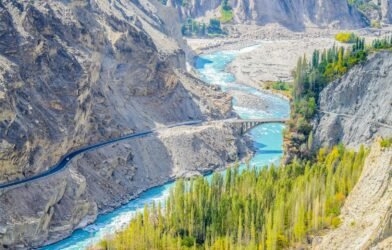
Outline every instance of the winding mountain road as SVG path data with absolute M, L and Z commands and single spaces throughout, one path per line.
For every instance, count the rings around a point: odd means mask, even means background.
M 44 178 L 64 170 L 72 159 L 81 154 L 107 145 L 126 140 L 130 139 L 134 139 L 144 137 L 152 134 L 160 130 L 170 128 L 182 126 L 198 125 L 204 122 L 200 120 L 195 120 L 193 121 L 189 121 L 185 122 L 177 123 L 163 127 L 149 130 L 132 134 L 126 135 L 125 136 L 98 143 L 84 147 L 68 153 L 62 157 L 58 163 L 47 170 L 43 172 L 33 176 L 18 180 L 16 180 L 5 183 L 0 184 L 0 190 L 13 187 L 34 181 L 40 179 Z
M 68 153 L 62 157 L 58 163 L 47 170 L 43 172 L 30 177 L 27 177 L 23 179 L 15 180 L 5 183 L 0 183 L 0 190 L 11 188 L 53 175 L 65 169 L 68 165 L 71 160 L 77 156 L 83 153 L 103 147 L 117 142 L 144 137 L 165 129 L 183 126 L 199 125 L 205 122 L 201 120 L 193 120 L 169 125 L 158 128 L 136 133 L 130 134 L 117 138 L 87 146 Z M 247 120 L 239 119 L 235 119 L 217 120 L 213 122 L 236 123 L 254 123 L 255 125 L 259 124 L 270 123 L 283 123 L 287 122 L 287 119 L 280 119 L 269 118 L 265 119 L 251 119 Z
M 353 118 L 351 119 L 355 118 L 355 115 L 351 115 L 342 113 L 338 113 L 322 110 L 317 109 L 318 112 L 330 115 L 339 116 L 349 118 Z M 373 121 L 372 123 L 377 124 L 380 126 L 392 129 L 392 125 L 385 123 L 377 121 Z

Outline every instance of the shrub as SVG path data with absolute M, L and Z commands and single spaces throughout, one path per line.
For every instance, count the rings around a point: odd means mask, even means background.
M 222 6 L 221 8 L 221 12 L 220 10 L 221 15 L 220 20 L 222 23 L 226 23 L 232 21 L 233 17 L 233 13 L 231 9 L 229 10 L 225 10 Z
M 377 29 L 381 28 L 381 26 L 380 22 L 376 20 L 372 20 L 371 23 L 371 27 L 375 28 L 379 28 Z
M 392 146 L 392 138 L 387 138 L 389 139 L 382 139 L 380 143 L 381 147 L 384 148 L 388 148 Z
M 354 33 L 349 33 L 342 32 L 338 33 L 335 37 L 336 40 L 343 43 L 354 43 L 356 41 L 357 37 Z

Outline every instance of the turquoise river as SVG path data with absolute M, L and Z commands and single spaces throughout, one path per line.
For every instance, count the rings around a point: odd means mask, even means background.
M 276 96 L 259 91 L 257 89 L 236 83 L 234 76 L 226 71 L 228 64 L 233 61 L 238 54 L 251 52 L 256 46 L 240 49 L 242 50 L 222 51 L 200 56 L 196 59 L 195 66 L 203 80 L 209 84 L 219 85 L 223 91 L 228 92 L 233 95 L 233 107 L 235 112 L 242 118 L 265 118 L 269 117 L 280 118 L 285 118 L 289 116 L 289 102 Z M 45 250 L 77 250 L 84 249 L 98 241 L 103 237 L 120 229 L 126 226 L 129 221 L 137 211 L 140 211 L 145 205 L 154 202 L 163 201 L 168 195 L 170 189 L 174 183 L 169 183 L 165 185 L 153 188 L 141 194 L 138 198 L 131 201 L 125 205 L 107 214 L 100 215 L 94 223 L 84 228 L 76 230 L 71 236 L 57 243 L 41 248 Z M 280 124 L 264 124 L 253 129 L 248 133 L 252 141 L 255 153 L 249 164 L 261 167 L 273 163 L 278 162 L 282 154 L 282 146 L 283 138 L 282 134 L 284 126 Z M 250 107 L 246 107 L 237 105 L 240 101 L 236 98 L 244 98 L 245 95 L 256 97 L 261 101 L 266 108 L 262 110 Z M 240 97 L 236 96 L 236 93 L 241 93 Z

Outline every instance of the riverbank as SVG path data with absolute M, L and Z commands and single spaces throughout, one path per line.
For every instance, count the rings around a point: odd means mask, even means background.
M 187 39 L 187 44 L 195 51 L 200 54 L 211 53 L 220 50 L 237 50 L 244 47 L 251 46 L 256 46 L 251 51 L 242 53 L 235 58 L 228 66 L 228 71 L 233 74 L 237 82 L 263 90 L 265 90 L 264 82 L 269 82 L 284 81 L 289 82 L 293 80 L 292 71 L 296 66 L 298 58 L 305 55 L 310 58 L 312 52 L 316 49 L 322 50 L 334 46 L 351 46 L 349 45 L 340 43 L 335 40 L 335 35 L 342 30 L 314 28 L 310 27 L 304 31 L 296 32 L 275 24 L 269 24 L 264 26 L 242 25 L 238 25 L 230 28 L 231 36 L 225 38 L 211 39 Z M 343 32 L 354 32 L 370 41 L 377 37 L 383 36 L 391 33 L 391 27 L 380 30 L 373 29 L 349 30 Z M 279 94 L 275 92 L 267 90 L 270 93 Z
M 71 233 L 66 230 L 53 232 L 52 241 L 47 241 L 46 244 L 57 243 L 41 248 L 47 250 L 67 249 L 72 250 L 85 249 L 94 242 L 98 241 L 107 234 L 125 227 L 134 214 L 146 205 L 150 205 L 154 202 L 164 202 L 172 184 L 176 179 L 209 174 L 214 171 L 218 171 L 230 164 L 241 160 L 241 153 L 246 147 L 238 140 L 239 136 L 235 129 L 224 123 L 210 122 L 200 126 L 168 128 L 161 130 L 152 136 L 143 138 L 143 140 L 132 140 L 117 144 L 113 146 L 99 149 L 95 152 L 96 158 L 90 162 L 81 158 L 66 171 L 75 172 L 75 168 L 79 169 L 86 177 L 84 185 L 74 192 L 83 193 L 92 189 L 96 190 L 95 196 L 101 198 L 96 201 L 97 210 L 94 215 L 82 224 L 78 225 L 79 229 Z M 116 177 L 116 182 L 112 183 L 107 180 L 112 176 Z M 113 162 L 120 161 L 121 165 L 113 168 Z M 66 195 L 72 198 L 72 194 L 67 190 Z M 101 180 L 96 176 L 105 176 Z M 133 154 L 126 154 L 130 149 Z M 117 174 L 121 171 L 122 175 Z
M 160 182 L 154 182 L 153 186 L 181 177 L 186 177 L 209 173 L 213 170 L 218 171 L 228 165 L 223 162 L 233 162 L 240 159 L 238 153 L 242 146 L 238 144 L 238 135 L 233 134 L 229 128 L 218 128 L 216 124 L 210 124 L 208 128 L 204 127 L 188 128 L 176 128 L 161 132 L 158 136 L 159 145 L 168 150 L 152 157 L 143 164 L 157 166 L 153 171 L 151 167 L 147 169 L 141 168 L 135 168 L 136 173 L 145 172 L 146 178 L 138 180 L 136 175 L 131 179 L 139 183 L 137 187 L 141 187 L 142 181 L 147 181 L 151 184 L 159 176 Z M 223 52 L 212 57 L 205 61 L 197 67 L 197 71 L 204 76 L 207 84 L 218 82 L 224 91 L 230 86 L 235 88 L 235 92 L 243 91 L 246 96 L 253 95 L 253 101 L 236 104 L 236 96 L 233 97 L 234 110 L 243 118 L 262 117 L 287 117 L 289 112 L 287 102 L 277 97 L 261 93 L 254 89 L 234 83 L 232 76 L 225 71 L 227 64 L 237 55 L 230 52 Z M 156 187 L 141 194 L 140 197 L 127 203 L 117 203 L 109 213 L 99 216 L 95 222 L 88 226 L 74 232 L 71 237 L 43 249 L 49 250 L 56 249 L 83 249 L 100 239 L 109 232 L 113 232 L 126 225 L 135 213 L 145 205 L 149 205 L 154 201 L 164 201 L 172 184 L 172 183 Z M 282 135 L 283 125 L 277 124 L 268 124 L 253 129 L 249 134 L 246 140 L 254 151 L 249 162 L 253 165 L 262 166 L 279 161 L 282 154 Z M 136 143 L 149 150 L 157 147 L 150 144 L 156 139 L 150 138 L 146 148 L 145 141 Z M 161 158 L 166 155 L 170 155 L 172 166 L 157 165 L 158 162 L 169 162 Z M 168 176 L 162 176 L 169 167 L 174 174 Z M 264 102 L 256 108 L 252 107 L 258 100 Z M 98 164 L 93 170 L 106 169 Z M 145 190 L 140 188 L 132 197 Z M 134 161 L 138 158 L 137 154 L 133 154 Z M 94 175 L 91 170 L 87 176 Z M 194 85 L 186 84 L 189 89 Z M 222 93 L 222 98 L 228 95 Z M 175 148 L 169 145 L 177 145 Z M 101 208 L 100 211 L 108 211 Z M 248 97 L 240 98 L 242 100 Z

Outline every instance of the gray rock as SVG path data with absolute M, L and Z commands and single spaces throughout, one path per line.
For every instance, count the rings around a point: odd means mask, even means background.
M 235 22 L 242 23 L 255 23 L 259 24 L 274 23 L 279 23 L 287 27 L 294 29 L 302 29 L 306 26 L 311 24 L 321 26 L 334 26 L 342 28 L 364 27 L 369 23 L 364 16 L 357 10 L 349 6 L 346 1 L 336 0 L 308 0 L 304 1 L 298 0 L 293 1 L 289 0 L 229 0 L 230 3 L 234 10 L 234 16 Z M 217 11 L 222 1 L 220 0 L 194 0 L 188 1 L 186 5 L 181 5 L 175 0 L 169 0 L 168 5 L 178 7 L 183 18 L 190 17 L 198 17 L 203 16 L 209 11 Z
M 206 86 L 185 72 L 185 46 L 180 38 L 180 29 L 176 23 L 175 11 L 164 7 L 156 1 L 43 1 L 10 1 L 0 2 L 0 182 L 33 175 L 47 169 L 58 161 L 62 155 L 81 146 L 119 136 L 127 133 L 193 119 L 225 118 L 232 115 L 230 97 Z M 235 129 L 221 125 L 208 125 L 190 130 L 186 128 L 161 133 L 161 135 L 110 146 L 87 153 L 74 160 L 67 170 L 33 183 L 0 192 L 0 248 L 32 248 L 53 242 L 70 235 L 72 231 L 94 221 L 98 214 L 119 206 L 148 188 L 158 185 L 187 173 L 200 173 L 220 167 L 239 158 L 237 152 L 242 142 L 236 139 L 229 142 L 224 138 L 239 138 Z
M 392 23 L 392 1 L 390 0 L 381 0 L 381 8 L 382 20 L 386 23 Z
M 386 51 L 371 55 L 368 61 L 362 65 L 356 66 L 347 73 L 343 78 L 336 81 L 327 86 L 322 92 L 320 98 L 320 110 L 328 112 L 326 113 L 320 113 L 315 125 L 314 135 L 314 146 L 331 146 L 341 142 L 348 146 L 357 147 L 361 144 L 371 144 L 377 136 L 390 137 L 392 134 L 392 81 L 392 52 Z

